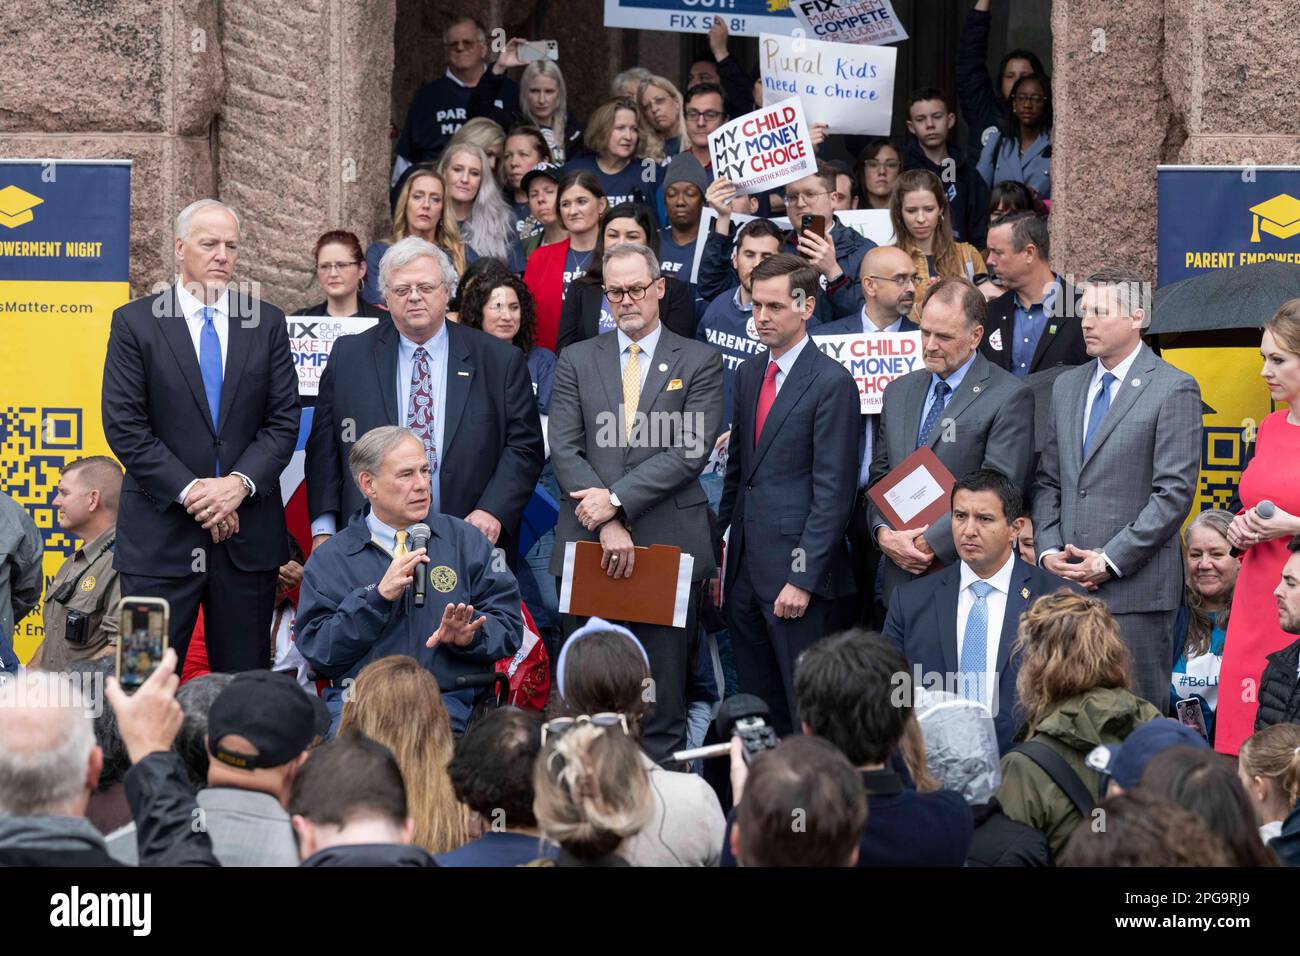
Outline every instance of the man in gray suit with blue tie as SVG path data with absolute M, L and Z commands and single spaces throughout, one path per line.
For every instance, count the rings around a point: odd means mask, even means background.
M 1135 272 L 1109 268 L 1088 277 L 1080 300 L 1081 320 L 1087 352 L 1097 360 L 1062 374 L 1054 383 L 1048 439 L 1039 463 L 1032 508 L 1040 567 L 1098 593 L 1115 616 L 1132 655 L 1133 690 L 1163 711 L 1168 711 L 1174 616 L 1185 586 L 1177 531 L 1193 504 L 1200 464 L 1201 398 L 1196 380 L 1157 357 L 1141 340 L 1141 331 L 1149 321 L 1149 286 Z
M 708 345 L 678 336 L 660 323 L 660 305 L 666 290 L 654 252 L 641 244 L 622 244 L 607 250 L 603 261 L 604 291 L 615 314 L 616 329 L 567 347 L 558 360 L 550 409 L 549 432 L 552 465 L 563 495 L 550 571 L 562 575 L 569 541 L 598 541 L 602 548 L 602 565 L 611 577 L 631 577 L 636 564 L 634 546 L 670 545 L 693 557 L 692 583 L 696 585 L 716 570 L 709 525 L 707 498 L 699 479 L 720 431 L 722 419 L 723 367 L 721 354 Z M 684 628 L 628 623 L 646 649 L 654 685 L 654 705 L 643 726 L 642 743 L 650 757 L 662 762 L 684 745 L 686 733 L 686 689 L 690 646 L 695 637 L 699 587 L 692 587 Z M 561 625 L 568 636 L 581 621 L 566 614 Z
M 947 469 L 959 477 L 980 468 L 991 468 L 1007 476 L 1019 490 L 1029 483 L 1033 448 L 1034 404 L 1032 391 L 1019 379 L 989 362 L 978 350 L 986 313 L 986 300 L 973 284 L 962 278 L 944 278 L 927 289 L 920 324 L 925 367 L 894 380 L 885 389 L 870 473 L 870 485 L 880 481 L 917 449 L 927 444 Z M 885 557 L 882 570 L 882 600 L 887 607 L 894 588 L 938 566 L 954 565 L 958 557 L 953 541 L 950 514 L 915 531 L 893 530 L 874 503 L 869 504 L 868 518 L 871 531 Z

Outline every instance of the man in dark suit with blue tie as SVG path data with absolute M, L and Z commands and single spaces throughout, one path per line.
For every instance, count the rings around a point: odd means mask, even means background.
M 113 313 L 103 378 L 102 411 L 106 440 L 125 469 L 117 526 L 115 557 L 123 595 L 162 597 L 170 603 L 169 638 L 182 666 L 200 605 L 204 610 L 207 653 L 213 671 L 238 671 L 270 667 L 269 633 L 279 567 L 289 559 L 279 479 L 296 445 L 300 411 L 298 383 L 282 311 L 230 284 L 238 253 L 239 219 L 232 209 L 214 200 L 199 200 L 182 211 L 176 221 L 176 252 L 181 279 L 166 291 L 128 303 Z
M 1039 597 L 1065 586 L 1060 579 L 1019 559 L 1015 544 L 1025 521 L 1022 493 L 1002 472 L 982 467 L 958 479 L 951 496 L 952 539 L 960 560 L 938 572 L 898 586 L 891 596 L 884 632 L 919 673 L 912 675 L 918 686 L 955 693 L 988 706 L 993 716 L 1000 753 L 1008 751 L 1020 722 L 1016 684 L 1019 660 L 1013 652 L 1020 615 Z
M 730 525 L 725 574 L 726 602 L 740 688 L 767 701 L 778 733 L 789 734 L 798 724 L 794 708 L 793 669 L 798 653 L 831 631 L 834 603 L 855 589 L 844 540 L 857 482 L 860 426 L 858 389 L 851 375 L 837 362 L 823 354 L 810 339 L 805 326 L 821 293 L 817 273 L 798 257 L 781 254 L 758 263 L 751 275 L 754 322 L 768 353 L 746 360 L 736 372 L 727 473 L 717 523 L 719 536 Z
M 393 318 L 359 334 L 344 336 L 335 343 L 321 381 L 306 453 L 308 504 L 314 546 L 342 527 L 365 502 L 353 479 L 347 462 L 351 448 L 368 430 L 385 425 L 403 425 L 417 432 L 427 449 L 432 477 L 430 511 L 460 518 L 480 530 L 512 565 L 517 560 L 519 524 L 543 466 L 544 450 L 540 421 L 525 358 L 515 346 L 445 318 L 450 292 L 457 281 L 453 267 L 441 249 L 415 236 L 390 246 L 380 265 L 380 284 Z
M 813 328 L 814 336 L 916 331 L 918 326 L 908 318 L 915 301 L 916 277 L 912 258 L 896 246 L 878 246 L 868 251 L 861 262 L 860 279 L 865 304 L 860 314 Z M 878 414 L 863 414 L 857 487 L 858 491 L 849 527 L 849 539 L 857 592 L 853 616 L 872 627 L 878 627 L 879 619 L 875 604 L 875 578 L 881 555 L 869 527 L 867 502 L 865 494 L 880 418 Z

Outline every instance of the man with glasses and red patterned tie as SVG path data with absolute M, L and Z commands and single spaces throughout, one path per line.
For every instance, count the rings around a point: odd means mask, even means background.
M 643 725 L 643 746 L 651 758 L 662 763 L 686 743 L 686 690 L 697 626 L 700 582 L 713 576 L 715 566 L 705 491 L 699 480 L 720 430 L 723 413 L 722 355 L 708 345 L 678 336 L 661 324 L 659 313 L 665 287 L 654 252 L 640 244 L 622 244 L 606 250 L 603 262 L 604 292 L 615 315 L 616 329 L 569 346 L 559 355 L 548 421 L 552 466 L 563 494 L 550 573 L 561 575 L 568 541 L 600 541 L 603 566 L 611 577 L 632 577 L 636 563 L 635 546 L 670 545 L 693 557 L 692 587 L 684 628 L 625 622 L 645 647 L 654 684 L 653 705 Z M 572 615 L 561 616 L 566 639 L 583 622 Z
M 480 331 L 445 320 L 447 304 L 457 276 L 443 251 L 415 236 L 391 245 L 381 261 L 379 282 L 393 319 L 363 333 L 341 337 L 334 346 L 320 384 L 306 455 L 306 481 L 314 547 L 343 527 L 365 502 L 348 469 L 349 448 L 371 429 L 385 424 L 411 427 L 425 445 L 432 478 L 430 511 L 460 518 L 481 531 L 512 567 L 517 561 L 519 527 L 523 510 L 531 497 L 544 460 L 541 426 L 524 356 L 515 346 Z

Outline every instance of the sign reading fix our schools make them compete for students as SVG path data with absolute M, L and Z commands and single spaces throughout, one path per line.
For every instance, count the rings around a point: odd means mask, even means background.
M 731 34 L 739 36 L 757 36 L 762 32 L 791 33 L 800 26 L 789 8 L 789 0 L 605 0 L 604 25 L 610 27 L 703 34 L 709 30 L 715 19 L 723 20 Z
M 828 123 L 830 133 L 890 135 L 896 52 L 892 47 L 823 42 L 803 38 L 762 34 L 759 44 L 759 60 L 765 103 L 769 105 L 797 95 L 802 101 L 809 123 Z
M 907 34 L 897 19 L 890 0 L 792 0 L 791 9 L 810 37 L 817 40 L 829 40 L 853 44 L 887 44 L 907 39 Z
M 709 143 L 712 166 L 717 178 L 729 179 L 741 193 L 761 192 L 813 174 L 817 162 L 800 100 L 796 98 L 753 111 L 725 124 L 709 135 Z
M 112 312 L 129 300 L 130 162 L 124 161 L 0 160 L 0 488 L 28 510 L 43 536 L 46 582 L 75 550 L 78 541 L 61 531 L 53 503 L 62 467 L 78 458 L 108 453 L 100 411 L 102 372 Z M 39 606 L 15 627 L 14 648 L 20 660 L 28 661 L 43 636 Z
M 839 362 L 854 378 L 859 390 L 861 414 L 877 414 L 881 411 L 885 387 L 895 379 L 922 367 L 921 336 L 920 331 L 886 333 L 827 335 L 821 336 L 812 328 L 813 343 L 825 354 Z

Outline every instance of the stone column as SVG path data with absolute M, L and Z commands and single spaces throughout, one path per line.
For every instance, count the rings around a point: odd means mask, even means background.
M 214 194 L 215 174 L 209 135 L 220 101 L 224 73 L 217 36 L 215 4 L 201 0 L 103 0 L 95 5 L 63 0 L 6 0 L 0 39 L 0 154 L 7 158 L 132 159 L 130 276 L 133 296 L 143 294 L 156 282 L 169 282 L 175 273 L 171 222 L 182 207 L 193 199 Z
M 395 0 L 320 0 L 310 3 L 285 3 L 280 0 L 226 0 L 222 4 L 222 50 L 228 82 L 217 142 L 220 197 L 240 210 L 244 228 L 240 276 L 261 283 L 260 295 L 289 312 L 324 297 L 315 281 L 311 250 L 319 234 L 339 227 L 357 233 L 363 246 L 387 229 L 387 188 L 389 168 L 388 107 L 392 78 Z

